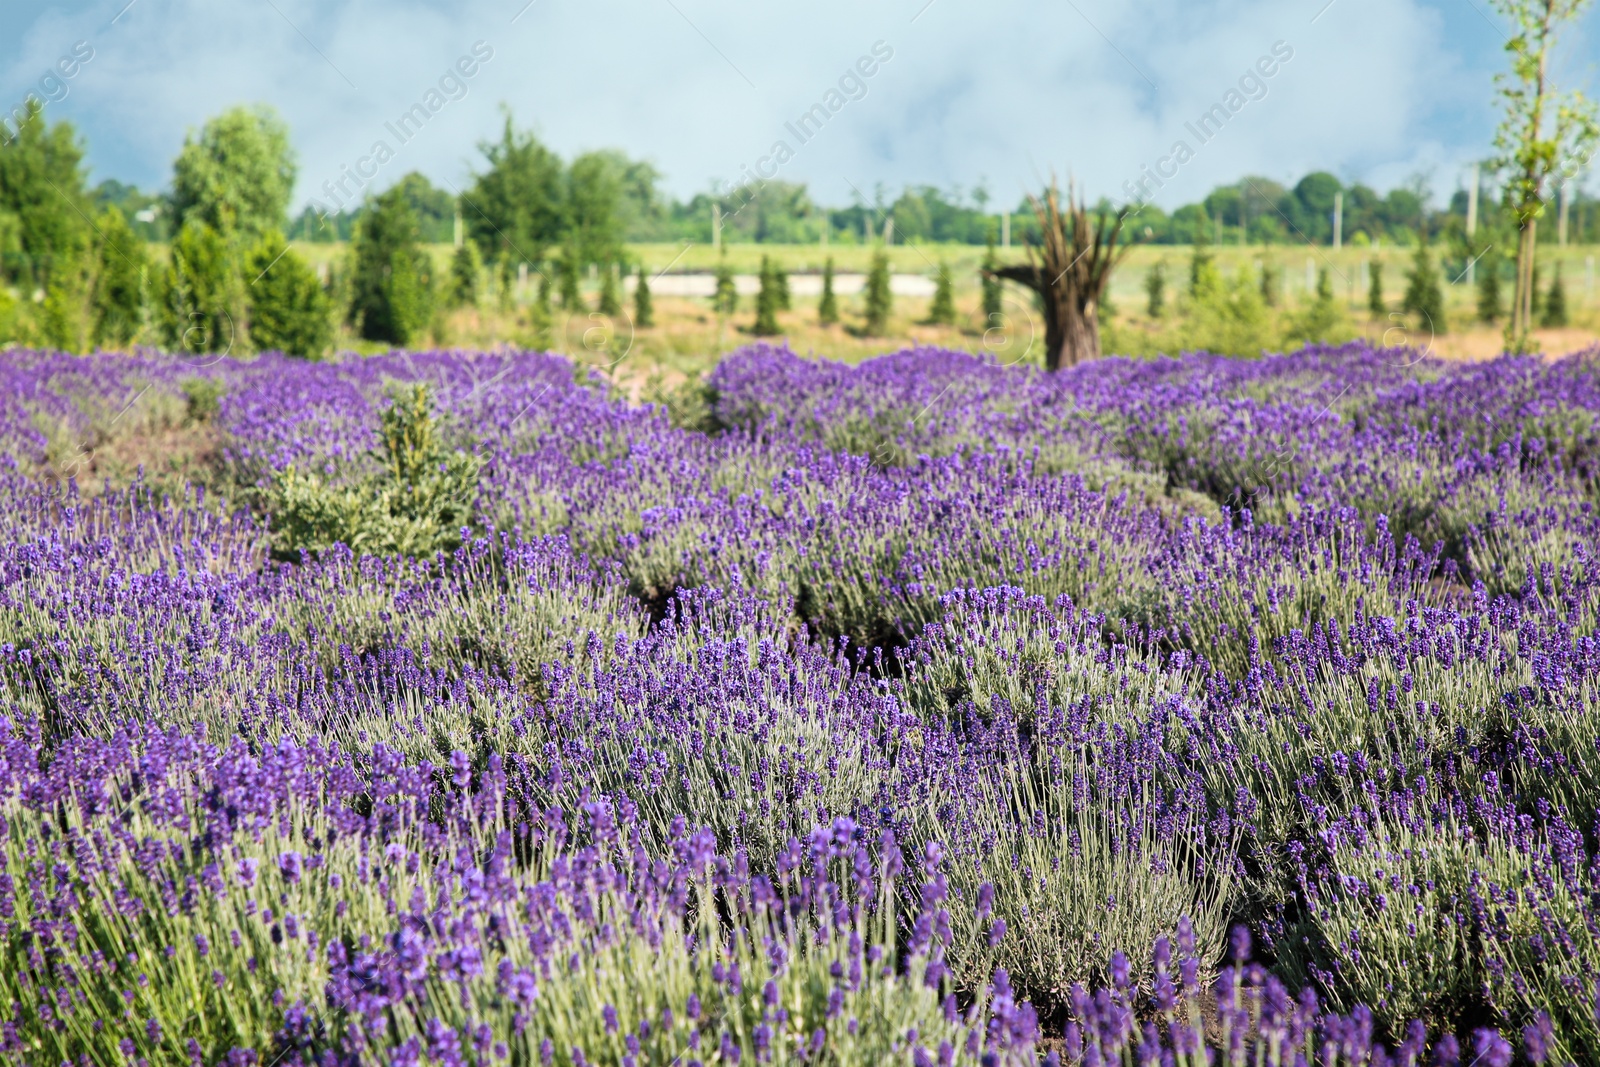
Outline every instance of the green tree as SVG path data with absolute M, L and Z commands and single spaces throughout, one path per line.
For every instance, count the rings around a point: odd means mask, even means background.
M 738 298 L 733 270 L 725 256 L 720 260 L 715 273 L 715 290 L 712 299 L 713 308 L 718 314 L 726 316 L 734 314 L 737 308 Z
M 166 345 L 173 350 L 196 354 L 207 353 L 223 354 L 245 346 L 247 318 L 245 287 L 238 270 L 239 258 L 234 247 L 223 234 L 197 217 L 185 223 L 170 247 L 169 262 L 161 285 L 160 318 Z
M 772 336 L 779 333 L 779 326 L 777 320 L 779 301 L 774 270 L 768 256 L 762 256 L 760 273 L 760 285 L 756 302 L 756 318 L 751 332 L 757 336 Z
M 1440 335 L 1447 331 L 1447 322 L 1439 272 L 1433 260 L 1429 244 L 1424 234 L 1419 234 L 1414 254 L 1413 265 L 1407 277 L 1408 283 L 1401 307 L 1405 312 L 1416 316 L 1422 324 Z
M 1536 284 L 1533 276 L 1537 237 L 1537 224 L 1546 207 L 1546 187 L 1551 179 L 1575 170 L 1579 161 L 1588 159 L 1600 134 L 1595 105 L 1578 92 L 1562 93 L 1551 82 L 1548 62 L 1562 30 L 1579 19 L 1591 0 L 1492 0 L 1494 6 L 1513 23 L 1515 32 L 1505 47 L 1510 56 L 1510 72 L 1497 78 L 1504 115 L 1495 142 L 1501 154 L 1495 162 L 1511 173 L 1504 195 L 1518 226 L 1516 280 L 1507 334 L 1508 346 L 1518 350 L 1525 348 L 1527 333 L 1533 321 Z
M 1541 326 L 1547 328 L 1556 328 L 1568 326 L 1568 313 L 1561 264 L 1557 262 L 1550 287 L 1543 303 L 1543 310 L 1540 321 Z
M 936 288 L 931 304 L 928 319 L 929 324 L 950 325 L 954 323 L 956 316 L 951 275 L 948 264 L 941 261 L 936 270 Z
M 634 296 L 634 325 L 638 328 L 647 328 L 653 326 L 653 308 L 652 297 L 644 268 L 642 262 L 638 265 L 636 285 Z
M 1491 250 L 1480 257 L 1476 265 L 1477 279 L 1476 312 L 1480 321 L 1491 324 L 1499 320 L 1504 312 L 1502 297 L 1501 260 L 1499 254 Z
M 997 324 L 995 317 L 1002 313 L 1003 281 L 996 273 L 999 265 L 997 258 L 992 233 L 988 241 L 986 252 L 980 272 L 981 300 L 985 329 Z
M 825 262 L 822 277 L 822 291 L 818 309 L 818 321 L 821 326 L 830 326 L 836 324 L 839 320 L 838 304 L 834 289 L 834 260 L 830 256 Z
M 310 266 L 296 253 L 289 249 L 282 235 L 272 230 L 255 244 L 246 258 L 247 288 L 249 311 L 249 338 L 256 349 L 315 359 L 320 357 L 332 346 L 333 330 L 331 302 Z
M 508 313 L 514 310 L 516 275 L 510 258 L 502 258 L 495 269 L 497 305 L 502 312 Z
M 1342 328 L 1344 316 L 1335 297 L 1328 268 L 1324 267 L 1319 271 L 1314 293 L 1291 322 L 1289 340 L 1311 343 L 1338 340 L 1337 335 Z
M 582 304 L 580 285 L 580 273 L 579 255 L 576 249 L 569 244 L 563 251 L 556 265 L 559 281 L 559 298 L 563 309 L 570 311 L 579 309 Z
M 480 278 L 483 268 L 482 257 L 474 241 L 463 241 L 452 254 L 448 295 L 448 303 L 454 307 L 477 306 L 479 299 Z
M 413 170 L 401 177 L 395 185 L 406 199 L 418 221 L 419 239 L 424 243 L 445 243 L 453 241 L 457 199 L 447 191 L 433 185 L 427 176 Z
M 198 135 L 188 136 L 174 163 L 172 206 L 177 224 L 197 220 L 224 234 L 238 233 L 251 240 L 287 226 L 287 210 L 297 171 L 287 126 L 272 108 L 262 105 L 253 108 L 235 107 L 207 122 Z
M 552 288 L 551 269 L 547 263 L 546 269 L 540 271 L 537 289 L 536 305 L 548 317 L 552 312 Z
M 464 225 L 487 257 L 499 261 L 539 263 L 547 250 L 562 238 L 564 209 L 563 172 L 559 158 L 537 140 L 531 132 L 515 130 L 510 112 L 506 114 L 501 141 L 480 143 L 480 149 L 488 166 L 482 174 L 477 175 L 462 204 Z
M 776 262 L 772 265 L 773 282 L 777 299 L 777 309 L 781 311 L 788 311 L 792 309 L 792 300 L 788 273 Z
M 1180 344 L 1183 348 L 1233 355 L 1256 356 L 1279 339 L 1269 335 L 1270 321 L 1255 278 L 1247 270 L 1240 270 L 1229 279 L 1219 274 L 1215 281 L 1206 283 L 1199 296 L 1190 300 L 1188 310 L 1181 323 Z M 1294 334 L 1299 326 L 1291 323 L 1290 333 Z
M 91 343 L 92 315 L 89 305 L 90 281 L 87 265 L 80 262 L 73 271 L 54 270 L 38 315 L 41 335 L 47 346 L 62 351 L 80 353 L 87 351 Z
M 145 326 L 150 306 L 151 265 L 143 242 L 133 233 L 121 211 L 109 206 L 100 216 L 98 224 L 97 261 L 92 300 L 95 343 L 103 347 L 124 348 L 141 334 Z
M 463 527 L 473 527 L 481 460 L 465 450 L 448 447 L 435 416 L 429 387 L 416 382 L 397 391 L 381 416 L 380 447 L 369 454 L 370 472 L 335 485 L 315 471 L 301 473 L 293 464 L 276 475 L 269 487 L 273 552 L 277 558 L 296 562 L 343 544 L 359 553 L 425 556 L 458 548 Z
M 1165 264 L 1158 262 L 1150 268 L 1145 277 L 1145 289 L 1147 296 L 1147 313 L 1150 318 L 1157 319 L 1163 315 L 1165 298 Z
M 864 333 L 869 336 L 880 336 L 886 331 L 889 318 L 892 312 L 892 296 L 890 288 L 889 260 L 886 252 L 880 248 L 874 255 L 866 281 Z
M 1381 261 L 1373 260 L 1369 266 L 1368 309 L 1373 318 L 1381 318 L 1388 312 L 1383 289 L 1383 265 Z
M 618 276 L 620 268 L 609 263 L 605 263 L 600 266 L 601 283 L 598 301 L 598 311 L 603 315 L 615 317 L 621 314 L 622 306 Z
M 578 254 L 580 265 L 597 264 L 604 267 L 619 260 L 622 244 L 622 212 L 624 172 L 615 152 L 590 152 L 575 158 L 570 167 L 567 183 L 567 225 L 570 239 Z
M 21 308 L 18 302 L 5 287 L 0 286 L 0 347 L 19 339 L 21 329 Z
M 83 147 L 70 123 L 46 123 L 37 100 L 29 100 L 26 116 L 12 139 L 0 143 L 0 254 L 0 280 L 15 280 L 25 288 L 48 287 L 59 272 L 63 277 L 80 272 L 90 247 L 88 219 L 90 210 L 82 170 Z
M 393 188 L 370 201 L 364 208 L 353 246 L 353 270 L 350 318 L 363 338 L 403 346 L 419 335 L 432 316 L 431 270 L 427 256 L 418 246 L 418 223 L 402 191 Z
M 1209 288 L 1214 289 L 1220 286 L 1222 279 L 1211 251 L 1209 239 L 1209 227 L 1202 213 L 1201 224 L 1196 228 L 1192 248 L 1189 283 L 1189 293 L 1191 297 L 1196 297 Z
M 1263 262 L 1259 283 L 1259 293 L 1262 305 L 1268 308 L 1275 308 L 1278 304 L 1280 294 L 1282 286 L 1282 269 L 1272 264 Z

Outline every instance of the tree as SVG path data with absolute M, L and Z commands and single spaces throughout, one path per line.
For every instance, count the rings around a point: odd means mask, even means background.
M 571 164 L 567 184 L 567 225 L 570 239 L 577 252 L 580 265 L 597 264 L 605 267 L 618 260 L 622 248 L 621 209 L 623 197 L 623 175 L 615 153 L 591 152 L 577 157 Z
M 1408 284 L 1402 305 L 1404 311 L 1415 316 L 1435 333 L 1441 334 L 1447 331 L 1447 323 L 1439 273 L 1433 261 L 1429 244 L 1424 235 L 1419 234 L 1411 270 L 1408 274 Z
M 226 235 L 237 232 L 247 239 L 257 239 L 271 231 L 284 229 L 297 170 L 287 126 L 272 108 L 262 105 L 252 108 L 234 107 L 206 123 L 198 136 L 188 136 L 174 163 L 172 206 L 176 223 L 180 226 L 193 218 Z
M 548 318 L 552 311 L 552 286 L 551 271 L 547 269 L 540 272 L 537 290 L 536 307 Z
M 1128 213 L 1126 208 L 1114 213 L 1101 208 L 1092 222 L 1081 198 L 1075 198 L 1073 186 L 1069 186 L 1065 211 L 1057 188 L 1053 183 L 1041 197 L 1029 197 L 1039 232 L 1037 245 L 1029 238 L 1029 264 L 1001 267 L 995 275 L 1027 285 L 1038 294 L 1046 325 L 1045 365 L 1050 371 L 1100 357 L 1098 309 L 1114 268 L 1132 247 L 1131 242 L 1118 247 L 1118 240 Z
M 1557 262 L 1553 278 L 1544 302 L 1540 325 L 1546 328 L 1558 328 L 1568 326 L 1568 316 L 1561 264 Z
M 1383 265 L 1381 261 L 1373 260 L 1370 265 L 1369 273 L 1368 309 L 1373 318 L 1381 318 L 1387 313 L 1387 308 L 1383 290 Z
M 1290 327 L 1290 341 L 1325 342 L 1332 339 L 1342 323 L 1343 315 L 1335 297 L 1328 268 L 1324 267 L 1319 271 L 1314 294 L 1295 317 Z
M 289 249 L 282 235 L 274 231 L 267 234 L 251 249 L 246 262 L 250 341 L 256 349 L 315 359 L 322 356 L 332 344 L 333 331 L 331 302 L 310 266 L 297 254 Z
M 989 236 L 985 256 L 980 269 L 981 302 L 985 329 L 998 325 L 995 316 L 1002 314 L 1003 283 L 997 274 L 998 264 L 992 235 Z
M 781 311 L 787 311 L 791 310 L 792 303 L 788 273 L 776 261 L 771 268 L 775 293 L 777 301 L 777 309 Z
M 18 303 L 5 288 L 0 287 L 0 347 L 17 340 L 21 324 L 21 310 Z
M 569 244 L 563 251 L 556 264 L 559 281 L 559 298 L 563 309 L 570 311 L 577 310 L 582 304 L 579 273 L 580 269 L 578 251 Z
M 1147 297 L 1147 315 L 1153 319 L 1160 318 L 1164 310 L 1165 278 L 1165 265 L 1159 262 L 1150 268 L 1146 275 L 1145 286 Z
M 480 143 L 480 149 L 488 165 L 461 200 L 465 228 L 488 258 L 504 262 L 539 262 L 547 249 L 560 241 L 563 230 L 563 177 L 561 161 L 529 131 L 515 131 L 511 115 L 507 111 L 501 141 Z
M 406 199 L 418 221 L 419 239 L 425 243 L 446 243 L 453 240 L 455 217 L 458 207 L 456 198 L 447 191 L 433 185 L 429 179 L 419 172 L 413 171 L 402 176 L 395 185 Z
M 478 306 L 480 278 L 483 269 L 482 258 L 474 241 L 463 241 L 452 254 L 448 295 L 448 303 L 453 307 Z
M 1301 179 L 1292 192 L 1281 199 L 1281 209 L 1302 239 L 1319 244 L 1330 243 L 1332 235 L 1332 215 L 1336 194 L 1342 191 L 1342 184 L 1337 177 L 1326 172 L 1314 172 Z
M 736 311 L 738 299 L 734 273 L 724 254 L 715 271 L 715 288 L 712 300 L 713 309 L 719 314 L 726 316 L 731 315 Z
M 350 319 L 364 339 L 404 346 L 420 333 L 432 315 L 431 269 L 426 255 L 418 246 L 418 222 L 402 191 L 393 188 L 370 201 L 364 208 L 353 246 L 354 262 Z
M 867 336 L 880 336 L 886 331 L 888 320 L 892 312 L 892 299 L 888 255 L 881 247 L 874 255 L 866 281 L 865 294 L 865 317 L 864 331 Z
M 1209 227 L 1202 225 L 1196 229 L 1192 246 L 1189 281 L 1189 296 L 1196 297 L 1208 288 L 1214 288 L 1222 283 L 1221 275 L 1215 263 L 1215 257 L 1211 251 L 1208 233 Z
M 751 332 L 757 336 L 772 336 L 780 333 L 776 315 L 779 303 L 779 297 L 776 286 L 775 272 L 768 257 L 763 256 L 761 263 L 760 284 L 756 304 L 756 319 Z
M 97 261 L 92 298 L 95 343 L 99 345 L 122 349 L 141 334 L 146 324 L 150 300 L 151 266 L 144 244 L 133 233 L 121 211 L 109 206 L 100 216 L 98 224 Z
M 514 310 L 514 304 L 516 277 L 512 262 L 509 258 L 502 258 L 495 269 L 497 305 L 500 311 L 508 313 Z
M 927 320 L 929 324 L 942 325 L 951 325 L 955 322 L 956 312 L 953 297 L 953 286 L 949 265 L 941 260 L 936 271 L 936 285 Z
M 1501 289 L 1501 260 L 1497 253 L 1491 251 L 1480 258 L 1477 264 L 1477 293 L 1476 308 L 1478 320 L 1490 324 L 1496 322 L 1504 313 Z
M 617 275 L 619 270 L 608 262 L 600 267 L 601 283 L 598 301 L 598 311 L 603 315 L 614 317 L 621 313 L 621 302 Z
M 1534 267 L 1538 222 L 1546 207 L 1546 184 L 1554 177 L 1572 172 L 1578 160 L 1587 160 L 1600 133 L 1595 105 L 1578 92 L 1561 93 L 1550 83 L 1549 60 L 1562 28 L 1578 19 L 1591 0 L 1491 0 L 1496 8 L 1513 22 L 1516 31 L 1507 44 L 1511 71 L 1497 77 L 1504 115 L 1494 141 L 1501 154 L 1494 162 L 1511 173 L 1504 194 L 1518 226 L 1515 288 L 1507 331 L 1508 346 L 1523 350 L 1534 313 Z
M 173 350 L 196 354 L 207 353 L 223 354 L 244 345 L 247 315 L 244 285 L 238 271 L 238 256 L 226 236 L 199 218 L 191 218 L 180 230 L 171 246 L 168 265 L 163 277 L 160 316 L 166 345 Z
M 818 309 L 818 321 L 821 326 L 830 326 L 839 322 L 839 314 L 837 300 L 834 290 L 834 260 L 830 256 L 825 262 L 822 277 L 822 292 Z
M 72 126 L 64 122 L 46 124 L 38 100 L 29 100 L 26 117 L 11 140 L 0 143 L 0 254 L 0 280 L 19 280 L 28 286 L 48 287 L 56 273 L 69 274 L 80 270 L 89 246 L 89 209 L 82 168 L 83 148 Z
M 647 328 L 653 326 L 653 306 L 652 297 L 642 261 L 637 268 L 637 278 L 634 299 L 635 308 L 634 313 L 634 325 L 639 328 Z
M 1262 305 L 1268 308 L 1273 308 L 1277 306 L 1282 285 L 1282 269 L 1270 263 L 1263 263 L 1259 283 L 1259 293 Z

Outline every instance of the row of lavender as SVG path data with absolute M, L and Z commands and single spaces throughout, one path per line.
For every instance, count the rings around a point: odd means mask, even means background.
M 17 464 L 6 480 L 0 631 L 8 736 L 3 797 L 1 1048 L 19 1061 L 264 1058 L 559 1062 L 1031 1059 L 1040 1009 L 1069 1059 L 1195 1062 L 1207 1042 L 1281 1061 L 1422 1057 L 1510 1059 L 1503 1032 L 1532 1059 L 1581 1062 L 1600 1054 L 1596 820 L 1600 817 L 1592 458 L 1600 397 L 1591 360 L 1449 368 L 1399 353 L 1346 348 L 1244 364 L 1204 357 L 1031 376 L 944 352 L 908 352 L 849 369 L 761 349 L 730 356 L 711 378 L 718 435 L 684 431 L 543 356 L 420 354 L 329 365 L 8 354 L 3 433 Z M 160 410 L 199 376 L 221 383 L 227 483 L 246 489 L 292 463 L 342 478 L 361 472 L 388 380 L 427 381 L 458 443 L 483 459 L 477 530 L 451 558 L 267 563 L 264 522 L 197 497 L 157 505 L 135 490 L 83 500 L 43 486 L 28 468 L 56 434 L 88 436 Z M 1199 995 L 1234 920 L 1251 923 L 1273 969 L 1225 969 L 1211 998 Z

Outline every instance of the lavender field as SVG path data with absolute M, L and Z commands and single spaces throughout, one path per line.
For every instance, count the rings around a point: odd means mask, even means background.
M 1356 344 L 1248 361 L 1209 356 L 1089 363 L 1052 375 L 921 348 L 846 367 L 756 345 L 664 404 L 633 404 L 555 354 L 419 352 L 331 362 L 0 352 L 0 1064 L 536 1064 L 1559 1064 L 1600 1062 L 1600 356 L 1452 364 Z M 184 464 L 107 484 L 88 472 L 158 441 L 194 444 Z

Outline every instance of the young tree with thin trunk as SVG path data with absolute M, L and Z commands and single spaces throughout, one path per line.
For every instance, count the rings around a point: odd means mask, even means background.
M 822 292 L 819 304 L 818 319 L 821 326 L 830 326 L 835 324 L 840 320 L 836 296 L 834 290 L 834 261 L 830 256 L 825 263 L 822 278 Z
M 634 326 L 641 328 L 653 327 L 653 305 L 652 296 L 642 261 L 638 266 L 635 297 Z
M 874 254 L 865 285 L 865 321 L 863 331 L 865 336 L 881 336 L 886 332 L 888 321 L 892 312 L 892 297 L 889 258 L 881 246 Z
M 1052 371 L 1101 356 L 1098 313 L 1111 273 L 1131 248 L 1131 242 L 1118 247 L 1118 239 L 1127 214 L 1126 208 L 1113 215 L 1101 210 L 1093 220 L 1070 183 L 1064 211 L 1058 187 L 1053 183 L 1041 197 L 1029 197 L 1040 231 L 1037 245 L 1029 240 L 1029 264 L 1003 266 L 991 272 L 995 277 L 1016 281 L 1038 293 L 1045 318 L 1046 336 L 1045 366 Z
M 1511 59 L 1511 71 L 1498 77 L 1504 116 L 1496 136 L 1497 166 L 1511 172 L 1505 194 L 1518 228 L 1514 298 L 1507 328 L 1507 344 L 1517 350 L 1525 349 L 1534 314 L 1537 223 L 1544 212 L 1549 184 L 1570 177 L 1588 158 L 1600 133 L 1594 104 L 1578 92 L 1561 93 L 1551 84 L 1549 61 L 1561 30 L 1579 19 L 1592 0 L 1493 0 L 1494 6 L 1513 23 L 1515 31 L 1506 47 Z

